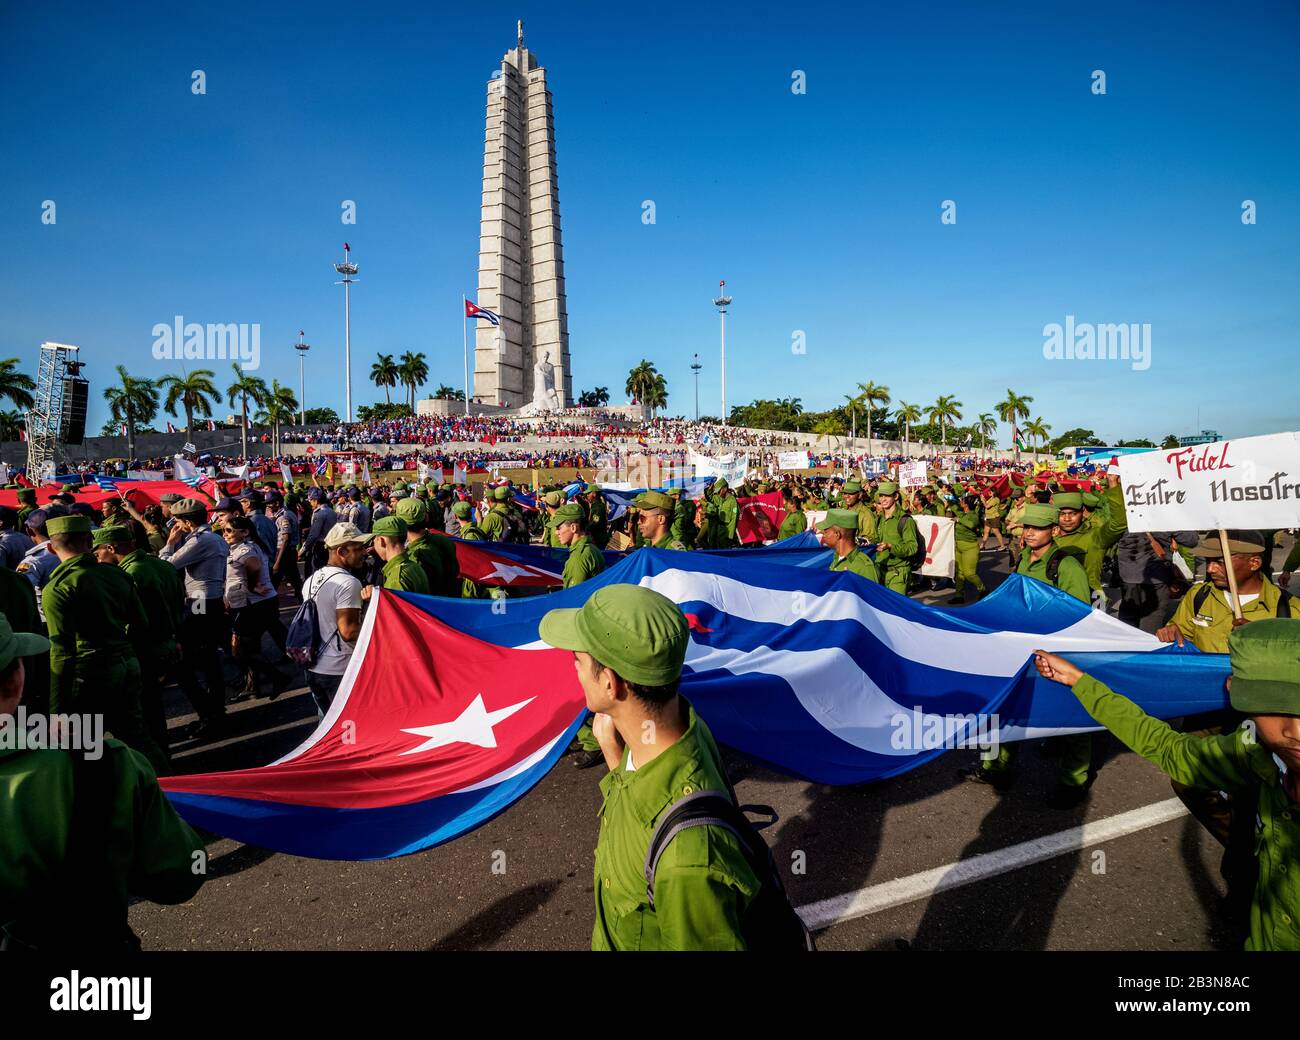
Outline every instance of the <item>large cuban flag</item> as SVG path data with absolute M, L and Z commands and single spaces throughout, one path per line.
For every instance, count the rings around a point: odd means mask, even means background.
M 654 587 L 680 605 L 692 630 L 682 689 L 721 742 L 781 772 L 821 783 L 850 784 L 888 778 L 929 760 L 991 719 L 1004 741 L 1097 728 L 1066 688 L 1039 679 L 1030 659 L 1035 647 L 1062 652 L 1157 716 L 1170 717 L 1222 707 L 1227 656 L 1180 652 L 1039 582 L 1014 575 L 980 603 L 960 610 L 927 607 L 849 573 L 770 562 L 762 550 L 709 554 L 642 549 L 572 590 L 496 604 L 383 592 L 371 602 L 351 664 L 328 716 L 302 746 L 266 768 L 163 780 L 178 810 L 191 822 L 238 840 L 294 854 L 330 858 L 374 858 L 405 854 L 457 837 L 503 810 L 534 786 L 562 753 L 585 713 L 570 654 L 547 647 L 538 636 L 539 619 L 550 608 L 581 605 L 594 589 L 618 581 Z

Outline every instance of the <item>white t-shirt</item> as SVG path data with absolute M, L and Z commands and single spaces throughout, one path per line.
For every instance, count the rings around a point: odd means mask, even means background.
M 316 605 L 319 631 L 323 642 L 320 653 L 311 671 L 326 675 L 343 675 L 356 644 L 345 642 L 337 632 L 337 611 L 361 608 L 361 582 L 344 569 L 332 565 L 315 570 L 304 587 L 304 598 L 313 599 Z

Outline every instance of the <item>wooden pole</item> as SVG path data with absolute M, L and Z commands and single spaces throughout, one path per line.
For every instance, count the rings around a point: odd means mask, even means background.
M 1229 543 L 1226 529 L 1220 528 L 1218 532 L 1222 551 L 1225 571 L 1232 600 L 1232 606 L 1235 619 L 1239 620 L 1243 618 L 1235 573 L 1229 548 Z

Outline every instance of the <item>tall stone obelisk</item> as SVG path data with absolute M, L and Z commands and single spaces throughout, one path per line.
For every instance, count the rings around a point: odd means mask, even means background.
M 570 364 L 552 102 L 544 71 L 523 44 L 523 22 L 519 22 L 517 47 L 505 53 L 499 74 L 488 81 L 477 302 L 501 316 L 499 329 L 481 321 L 475 333 L 474 401 L 517 407 L 533 402 L 535 368 L 546 355 L 554 368 L 554 385 L 566 407 L 574 401 Z

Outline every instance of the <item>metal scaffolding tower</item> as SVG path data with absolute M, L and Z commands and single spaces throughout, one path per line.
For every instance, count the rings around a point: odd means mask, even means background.
M 47 342 L 41 344 L 34 404 L 27 416 L 27 430 L 28 446 L 27 469 L 28 477 L 33 480 L 51 479 L 56 473 L 63 407 L 64 378 L 70 363 L 78 369 L 79 346 Z

